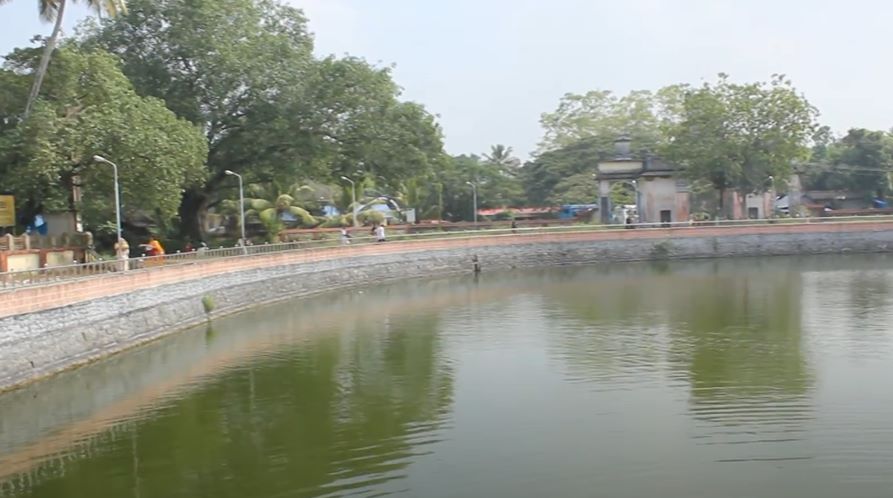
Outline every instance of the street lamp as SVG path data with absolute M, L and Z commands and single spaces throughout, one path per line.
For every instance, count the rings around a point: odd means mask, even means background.
M 353 221 L 353 225 L 355 228 L 359 226 L 358 224 L 357 213 L 356 188 L 355 182 L 351 179 L 345 176 L 341 176 L 340 178 L 350 183 L 352 187 L 351 193 L 352 203 Z
M 225 170 L 224 173 L 230 176 L 236 176 L 238 180 L 239 186 L 240 212 L 241 243 L 243 248 L 243 252 L 247 252 L 246 244 L 245 225 L 244 203 L 243 180 L 242 176 L 230 170 Z
M 473 193 L 473 216 L 474 224 L 477 225 L 478 210 L 477 207 L 477 192 L 476 185 L 468 180 L 466 184 L 472 187 Z
M 118 169 L 115 163 L 99 155 L 93 155 L 93 161 L 111 165 L 113 167 L 114 177 L 115 208 L 116 210 L 116 227 L 117 237 L 116 244 L 121 241 L 122 235 L 121 223 L 120 204 L 120 197 L 118 179 Z

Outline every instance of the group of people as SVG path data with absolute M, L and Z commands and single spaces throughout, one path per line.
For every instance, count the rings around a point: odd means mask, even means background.
M 376 223 L 372 226 L 371 231 L 371 236 L 375 238 L 376 242 L 382 243 L 386 241 L 386 235 L 384 225 Z M 341 241 L 342 245 L 350 245 L 352 236 L 346 228 L 341 228 Z

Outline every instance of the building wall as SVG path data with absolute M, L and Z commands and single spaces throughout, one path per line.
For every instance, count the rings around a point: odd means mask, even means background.
M 684 221 L 687 217 L 683 218 L 679 216 L 677 205 L 677 192 L 676 181 L 672 178 L 641 178 L 638 185 L 642 202 L 640 217 L 640 221 L 644 223 L 656 223 L 661 221 L 660 212 L 664 210 L 668 210 L 672 212 L 672 222 Z
M 751 209 L 757 209 L 757 219 L 765 219 L 769 217 L 774 210 L 773 202 L 774 200 L 774 194 L 769 192 L 759 194 L 747 194 L 745 201 L 745 210 L 742 212 L 743 218 L 735 218 L 738 219 L 746 219 L 750 218 L 749 214 Z
M 676 192 L 676 199 L 674 221 L 685 221 L 690 219 L 691 215 L 691 193 L 686 191 L 687 192 Z
M 66 213 L 61 213 L 45 214 L 44 217 L 48 227 L 47 235 L 58 237 L 64 234 L 73 234 L 81 231 L 76 219 L 76 214 L 71 212 Z
M 13 387 L 123 350 L 208 320 L 201 301 L 206 295 L 216 303 L 215 316 L 273 302 L 358 285 L 376 284 L 394 279 L 417 278 L 472 271 L 472 257 L 477 257 L 485 270 L 638 260 L 888 251 L 893 247 L 893 222 L 871 222 L 855 224 L 829 222 L 798 225 L 620 230 L 415 241 L 218 259 L 187 265 L 141 270 L 0 293 L 0 325 L 0 389 Z

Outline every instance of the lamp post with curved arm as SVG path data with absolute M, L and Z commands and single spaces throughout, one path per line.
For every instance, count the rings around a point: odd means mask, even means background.
M 346 181 L 350 183 L 352 187 L 351 194 L 352 203 L 353 223 L 354 228 L 358 227 L 357 211 L 356 190 L 356 186 L 355 182 L 351 179 L 345 176 L 341 176 L 341 179 Z
M 239 195 L 241 239 L 241 245 L 243 248 L 243 252 L 247 253 L 245 225 L 244 200 L 243 179 L 241 175 L 230 170 L 225 170 L 224 173 L 229 176 L 233 176 L 237 177 L 239 185 Z
M 467 181 L 466 184 L 472 187 L 473 193 L 473 221 L 476 227 L 478 220 L 477 197 L 477 189 L 476 184 L 469 181 Z
M 120 205 L 120 197 L 118 175 L 118 168 L 115 163 L 99 155 L 94 155 L 93 157 L 94 161 L 111 165 L 113 167 L 114 179 L 115 208 L 116 212 L 116 228 L 117 236 L 116 243 L 121 240 L 122 235 Z

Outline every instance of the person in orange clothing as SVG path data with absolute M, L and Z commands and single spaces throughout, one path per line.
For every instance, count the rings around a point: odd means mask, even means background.
M 150 257 L 159 257 L 154 260 L 155 263 L 159 264 L 163 262 L 163 259 L 158 256 L 164 256 L 165 252 L 162 245 L 155 237 L 150 235 L 149 240 L 147 244 L 140 244 L 146 251 L 146 255 Z
M 150 251 L 149 256 L 160 256 L 166 254 L 162 245 L 154 236 L 150 236 L 148 245 Z

